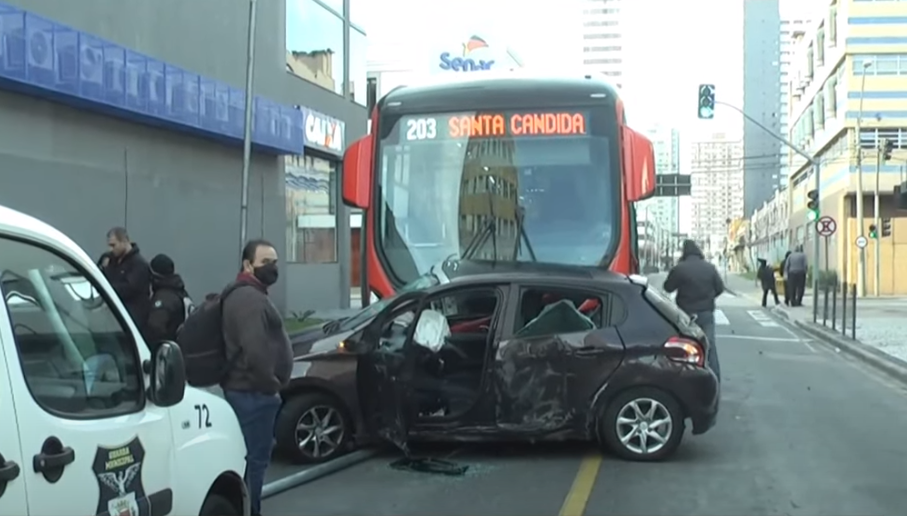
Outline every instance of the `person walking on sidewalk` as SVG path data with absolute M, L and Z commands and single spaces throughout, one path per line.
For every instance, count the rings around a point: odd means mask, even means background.
M 108 247 L 109 251 L 102 256 L 99 262 L 102 271 L 132 318 L 134 323 L 140 332 L 144 335 L 147 320 L 151 305 L 150 297 L 151 293 L 151 273 L 148 263 L 142 255 L 137 244 L 132 242 L 126 229 L 122 227 L 114 227 L 107 232 Z
M 682 255 L 679 262 L 669 273 L 664 283 L 664 289 L 669 293 L 676 292 L 676 304 L 696 321 L 706 335 L 708 342 L 707 362 L 720 381 L 721 378 L 715 331 L 715 317 L 716 299 L 726 290 L 717 268 L 705 259 L 700 247 L 693 240 L 684 240 L 682 247 Z
M 806 279 L 808 267 L 807 258 L 803 251 L 802 246 L 798 246 L 790 255 L 785 262 L 785 275 L 788 279 L 788 283 L 791 291 L 790 298 L 790 305 L 795 307 L 802 306 L 802 300 L 805 293 Z
M 789 279 L 785 271 L 788 259 L 792 253 L 791 251 L 787 251 L 781 264 L 779 273 L 783 279 L 784 293 L 784 304 L 788 306 L 790 305 L 791 295 L 791 288 L 790 284 Z
M 263 240 L 255 240 L 246 244 L 242 252 L 242 268 L 235 282 L 240 285 L 223 298 L 223 327 L 228 369 L 221 384 L 225 398 L 234 410 L 240 423 L 247 450 L 245 480 L 249 490 L 252 516 L 261 516 L 261 496 L 266 472 L 270 462 L 276 418 L 281 404 L 280 391 L 289 384 L 293 360 L 291 346 L 281 315 L 268 296 L 268 288 L 278 280 L 278 258 L 274 246 Z
M 772 293 L 776 306 L 780 304 L 780 301 L 776 289 L 774 272 L 773 268 L 769 266 L 766 259 L 760 258 L 758 261 L 759 267 L 757 273 L 757 277 L 760 281 L 762 289 L 762 302 L 761 304 L 763 308 L 767 307 L 767 297 L 770 291 Z

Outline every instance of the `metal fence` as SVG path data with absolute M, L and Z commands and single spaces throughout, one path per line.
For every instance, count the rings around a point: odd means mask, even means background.
M 814 323 L 820 323 L 833 331 L 840 331 L 842 335 L 856 340 L 857 289 L 855 284 L 839 283 L 828 282 L 821 286 L 818 294 L 822 298 L 817 298 L 816 303 L 817 308 L 814 312 Z

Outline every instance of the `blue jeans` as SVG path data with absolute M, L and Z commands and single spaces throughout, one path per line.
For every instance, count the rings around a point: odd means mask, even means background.
M 706 360 L 709 367 L 716 375 L 719 381 L 721 380 L 720 365 L 717 350 L 717 345 L 715 331 L 715 320 L 714 311 L 696 312 L 696 322 L 706 335 L 708 342 L 708 350 Z
M 282 401 L 278 395 L 268 395 L 259 393 L 238 391 L 230 391 L 224 390 L 224 395 L 226 400 L 232 407 L 239 421 L 247 450 L 245 480 L 249 493 L 251 505 L 251 515 L 256 516 L 261 515 L 261 496 L 266 472 L 270 462 L 273 443 L 276 418 Z

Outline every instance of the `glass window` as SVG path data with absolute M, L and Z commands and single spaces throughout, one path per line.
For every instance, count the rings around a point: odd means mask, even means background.
M 90 276 L 68 261 L 48 250 L 18 241 L 0 238 L 0 289 L 13 331 L 17 350 L 27 385 L 36 402 L 47 411 L 62 417 L 81 418 L 100 418 L 133 412 L 142 409 L 144 402 L 144 383 L 134 339 L 105 297 L 101 296 Z
M 287 69 L 304 79 L 341 94 L 343 82 L 343 24 L 342 19 L 314 0 L 286 0 L 286 31 Z
M 350 75 L 349 79 L 350 83 L 349 88 L 353 99 L 358 103 L 362 105 L 366 105 L 368 96 L 367 75 L 367 42 L 366 35 L 351 26 L 350 31 Z
M 337 162 L 311 156 L 294 156 L 287 159 L 285 170 L 287 219 L 287 253 L 289 262 L 316 263 L 333 263 L 337 261 L 336 222 L 337 176 Z

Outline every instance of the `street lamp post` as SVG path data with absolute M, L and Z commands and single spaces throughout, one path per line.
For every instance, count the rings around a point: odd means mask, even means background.
M 857 177 L 856 194 L 856 204 L 858 236 L 863 236 L 864 230 L 864 219 L 862 155 L 862 123 L 866 75 L 867 71 L 872 65 L 872 61 L 865 61 L 862 65 L 862 74 L 859 101 L 858 114 L 856 124 L 856 173 Z M 859 296 L 865 297 L 866 293 L 866 255 L 865 248 L 858 249 L 858 272 L 857 285 Z M 813 264 L 815 269 L 817 264 Z

